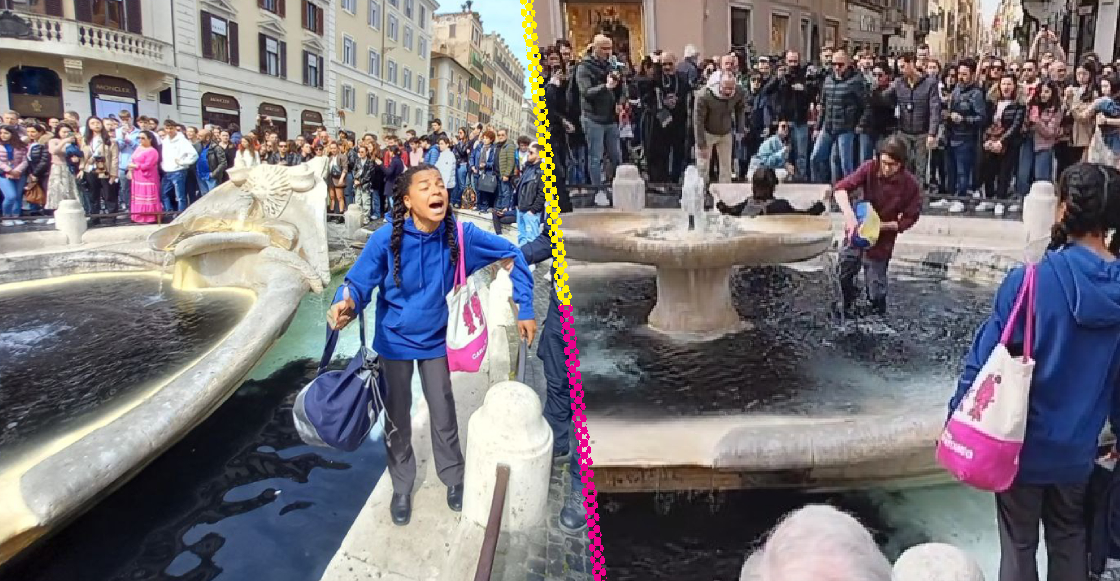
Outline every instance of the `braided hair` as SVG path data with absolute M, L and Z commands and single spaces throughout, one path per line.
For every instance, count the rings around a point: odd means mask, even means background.
M 425 171 L 438 171 L 436 167 L 425 163 L 407 169 L 398 177 L 393 194 L 392 218 L 392 231 L 390 241 L 390 251 L 393 257 L 393 275 L 395 284 L 399 288 L 403 287 L 400 276 L 401 268 L 401 249 L 403 244 L 404 224 L 409 212 L 404 202 L 416 174 Z M 453 266 L 458 263 L 460 253 L 458 244 L 456 223 L 452 210 L 448 207 L 443 222 L 447 244 L 450 250 L 450 261 Z M 450 200 L 448 196 L 446 201 L 450 206 Z
M 1060 220 L 1051 229 L 1050 251 L 1061 249 L 1073 244 L 1071 238 L 1095 234 L 1106 235 L 1109 231 L 1113 231 L 1108 243 L 1109 252 L 1120 255 L 1120 235 L 1115 231 L 1120 229 L 1120 171 L 1110 166 L 1083 162 L 1073 165 L 1062 174 L 1059 181 L 1059 201 L 1064 204 L 1064 211 Z

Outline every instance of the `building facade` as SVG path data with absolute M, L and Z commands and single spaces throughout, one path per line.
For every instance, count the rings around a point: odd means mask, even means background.
M 955 55 L 977 54 L 981 41 L 978 28 L 980 20 L 978 11 L 977 0 L 930 0 L 928 7 L 929 32 L 925 42 L 929 44 L 932 56 L 943 61 L 952 60 Z
M 497 128 L 504 128 L 516 134 L 521 128 L 523 118 L 521 107 L 525 92 L 525 68 L 500 34 L 488 33 L 483 36 L 481 48 L 486 59 L 491 63 L 494 73 L 492 92 L 492 124 Z
M 360 135 L 367 132 L 381 134 L 413 129 L 421 134 L 427 126 L 429 117 L 431 56 L 432 50 L 433 16 L 439 5 L 433 0 L 338 0 L 330 3 L 336 7 L 336 25 L 330 67 L 333 81 L 331 102 L 345 128 Z
M 468 124 L 473 125 L 480 122 L 484 60 L 482 51 L 483 25 L 479 14 L 468 9 L 463 11 L 437 15 L 435 20 L 434 43 L 438 51 L 451 57 L 470 73 L 466 95 L 468 116 Z
M 76 111 L 84 118 L 94 114 L 105 116 L 127 110 L 134 115 L 165 116 L 175 114 L 174 99 L 176 72 L 172 29 L 165 25 L 172 18 L 172 2 L 168 0 L 129 0 L 106 2 L 49 0 L 38 2 L 19 2 L 0 0 L 0 9 L 9 8 L 14 10 L 0 12 L 0 110 L 12 109 L 26 117 L 43 119 L 60 118 L 66 110 Z
M 467 93 L 470 82 L 470 72 L 457 61 L 448 55 L 438 52 L 432 54 L 431 75 L 431 109 L 434 116 L 442 121 L 444 129 L 449 133 L 469 125 L 469 99 Z
M 582 51 L 598 32 L 613 37 L 617 52 L 637 62 L 641 56 L 659 48 L 681 55 L 685 46 L 694 45 L 706 56 L 726 54 L 730 49 L 744 47 L 756 54 L 773 54 L 792 49 L 816 56 L 822 46 L 838 44 L 847 35 L 848 17 L 843 0 L 792 0 L 787 2 L 742 0 L 624 0 L 616 2 L 588 2 L 580 0 L 540 0 L 535 4 L 539 44 L 547 45 L 562 37 L 569 39 L 577 51 Z

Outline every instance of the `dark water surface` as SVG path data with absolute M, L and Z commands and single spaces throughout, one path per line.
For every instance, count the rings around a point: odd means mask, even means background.
M 783 267 L 743 268 L 731 279 L 737 310 L 754 328 L 703 343 L 676 343 L 643 327 L 656 298 L 655 277 L 629 274 L 606 280 L 573 278 L 572 284 L 587 408 L 598 414 L 621 416 L 712 414 L 752 412 L 802 415 L 871 412 L 903 412 L 911 406 L 923 406 L 949 398 L 962 357 L 989 308 L 993 289 L 943 281 L 912 279 L 891 281 L 889 315 L 878 322 L 864 321 L 839 324 L 829 316 L 836 285 L 824 272 L 806 273 Z
M 251 295 L 237 291 L 209 290 L 202 292 L 175 291 L 165 284 L 161 291 L 157 276 L 124 275 L 120 276 L 99 276 L 9 291 L 0 290 L 0 449 L 68 428 L 108 403 L 121 399 L 174 373 L 215 346 L 240 320 L 253 302 Z
M 319 579 L 383 471 L 385 463 L 382 442 L 369 440 L 358 451 L 348 454 L 304 445 L 292 426 L 291 405 L 297 391 L 313 377 L 315 361 L 292 361 L 264 380 L 245 382 L 235 395 L 194 431 L 92 510 L 0 572 L 1 581 L 135 581 L 164 580 L 313 581 Z

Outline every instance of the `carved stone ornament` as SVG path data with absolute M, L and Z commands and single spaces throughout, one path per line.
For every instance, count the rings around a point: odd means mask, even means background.
M 35 34 L 29 21 L 25 20 L 10 10 L 6 10 L 0 13 L 0 38 L 9 38 L 23 40 L 40 40 Z

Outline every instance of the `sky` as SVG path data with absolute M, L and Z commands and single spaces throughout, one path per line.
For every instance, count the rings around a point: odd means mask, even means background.
M 999 0 L 981 0 L 981 13 L 983 18 L 982 23 L 986 26 L 991 26 L 992 24 L 999 5 Z
M 475 0 L 472 9 L 480 14 L 485 33 L 497 32 L 503 37 L 513 53 L 518 56 L 522 66 L 526 68 L 526 85 L 529 85 L 529 80 L 527 48 L 524 38 L 524 31 L 520 0 Z M 438 13 L 461 11 L 462 0 L 437 0 L 441 3 Z M 530 95 L 527 90 L 526 96 Z

